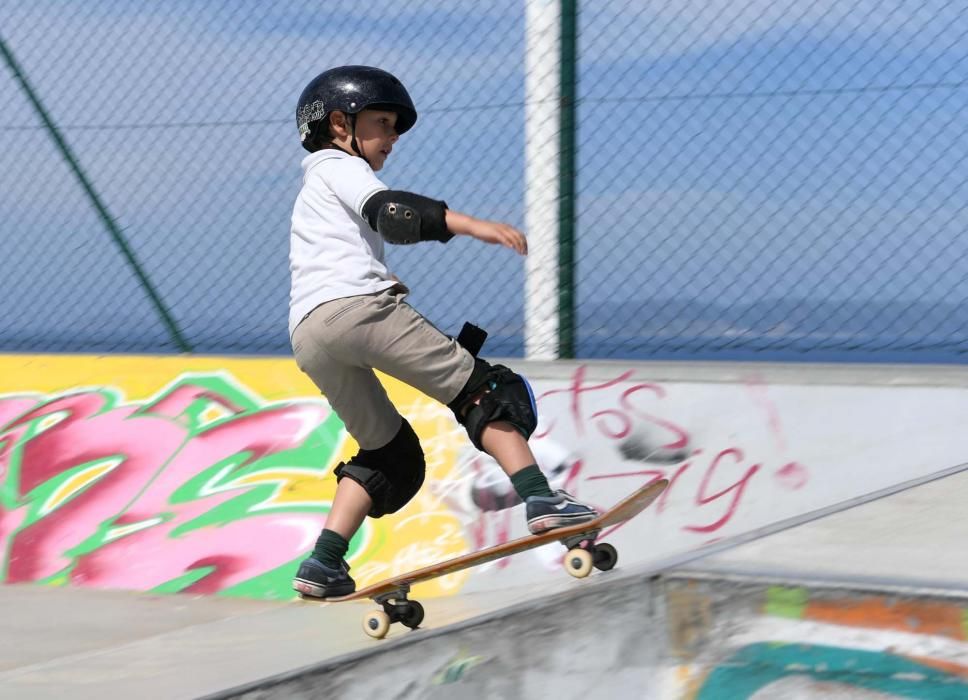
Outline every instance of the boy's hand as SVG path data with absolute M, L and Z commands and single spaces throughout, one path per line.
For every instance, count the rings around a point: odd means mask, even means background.
M 487 243 L 503 245 L 514 250 L 521 255 L 527 255 L 527 241 L 524 234 L 508 224 L 497 222 L 481 220 L 475 220 L 475 225 L 470 234 L 475 238 Z
M 498 244 L 508 247 L 522 255 L 528 255 L 527 241 L 523 233 L 511 226 L 503 223 L 478 219 L 447 209 L 446 214 L 447 227 L 452 233 L 468 235 L 481 241 L 492 244 Z

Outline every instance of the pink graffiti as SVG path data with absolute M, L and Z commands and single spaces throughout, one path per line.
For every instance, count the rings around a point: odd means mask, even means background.
M 806 467 L 795 462 L 791 462 L 778 469 L 775 474 L 776 481 L 789 490 L 798 490 L 803 488 L 809 481 L 809 473 Z
M 582 365 L 576 369 L 567 387 L 548 390 L 535 398 L 541 414 L 549 412 L 549 401 L 551 397 L 563 395 L 568 399 L 568 425 L 560 425 L 560 420 L 550 419 L 545 430 L 535 433 L 532 439 L 540 439 L 551 435 L 557 431 L 571 431 L 579 437 L 587 434 L 590 425 L 602 436 L 614 440 L 624 439 L 631 432 L 634 420 L 638 419 L 661 429 L 669 436 L 661 446 L 667 449 L 684 448 L 689 442 L 689 434 L 687 430 L 670 421 L 645 411 L 639 403 L 642 399 L 633 399 L 644 393 L 661 400 L 666 396 L 665 388 L 645 381 L 637 383 L 619 393 L 618 405 L 613 408 L 603 409 L 587 415 L 584 400 L 586 394 L 601 394 L 609 397 L 613 392 L 607 392 L 627 381 L 634 375 L 634 370 L 625 371 L 616 378 L 594 384 L 586 384 L 586 366 Z
M 286 563 L 310 546 L 322 526 L 321 518 L 293 514 L 284 516 L 268 514 L 231 522 L 219 527 L 196 530 L 181 536 L 173 536 L 173 530 L 238 495 L 239 488 L 176 504 L 170 502 L 171 493 L 197 472 L 199 465 L 210 465 L 235 455 L 247 455 L 240 466 L 275 453 L 296 447 L 295 437 L 305 417 L 300 407 L 285 406 L 255 415 L 241 417 L 203 432 L 185 446 L 116 522 L 120 525 L 141 522 L 163 514 L 167 521 L 157 526 L 105 545 L 79 560 L 71 576 L 73 583 L 106 588 L 123 586 L 139 589 L 151 588 L 171 578 L 171 571 L 188 571 L 204 565 L 216 566 L 215 571 L 187 590 L 200 593 L 214 592 Z M 157 560 L 149 557 L 132 572 L 124 563 L 136 559 L 139 551 L 159 551 L 163 548 L 166 554 Z
M 286 563 L 303 553 L 320 528 L 322 515 L 254 509 L 217 527 L 199 527 L 176 534 L 175 530 L 249 490 L 251 485 L 230 485 L 231 472 L 264 458 L 298 447 L 309 429 L 320 424 L 329 413 L 322 404 L 306 402 L 275 406 L 250 414 L 201 386 L 186 385 L 176 388 L 152 406 L 110 405 L 107 395 L 96 392 L 79 393 L 32 405 L 8 421 L 0 433 L 0 465 L 9 464 L 14 446 L 19 446 L 20 471 L 14 494 L 21 506 L 0 511 L 0 534 L 7 543 L 6 582 L 38 581 L 70 568 L 70 582 L 83 586 L 149 589 L 204 566 L 213 569 L 189 590 L 212 593 Z M 119 464 L 64 504 L 11 536 L 24 521 L 32 490 L 82 463 L 111 458 L 119 460 Z M 199 473 L 226 459 L 235 459 L 214 489 L 175 500 L 171 495 Z M 228 418 L 192 432 L 185 410 L 200 398 L 230 414 Z M 136 524 L 144 525 L 77 557 L 70 553 L 97 532 Z M 64 417 L 53 426 L 26 440 L 25 433 L 33 420 L 62 413 Z M 12 416 L 24 402 L 0 400 L 0 416 Z
M 694 442 L 689 429 L 662 415 L 662 403 L 667 397 L 667 391 L 662 385 L 646 382 L 629 383 L 635 370 L 623 371 L 613 378 L 601 381 L 587 382 L 585 366 L 579 366 L 567 386 L 547 391 L 538 396 L 539 410 L 543 405 L 547 414 L 550 401 L 567 401 L 567 409 L 549 423 L 536 439 L 559 435 L 586 436 L 594 434 L 608 442 L 620 443 L 631 435 L 635 426 L 644 424 L 657 429 L 663 437 L 659 448 L 679 454 Z M 649 464 L 648 468 L 591 475 L 588 480 L 628 479 L 643 485 L 660 478 L 669 478 L 670 484 L 655 505 L 659 515 L 666 510 L 670 497 L 686 488 L 695 488 L 692 497 L 695 519 L 682 524 L 682 530 L 708 535 L 719 532 L 738 515 L 750 485 L 763 468 L 763 464 L 749 460 L 744 449 L 736 445 L 727 445 L 715 450 L 695 448 L 674 464 Z M 751 388 L 766 410 L 767 428 L 780 445 L 784 444 L 779 412 L 766 395 L 764 386 L 753 382 Z M 788 489 L 801 489 L 809 480 L 809 471 L 801 464 L 791 462 L 778 470 L 777 477 Z M 593 398 L 599 409 L 592 411 L 587 409 Z
M 731 497 L 726 506 L 726 512 L 717 520 L 705 525 L 685 525 L 684 529 L 696 532 L 707 533 L 715 532 L 725 525 L 735 514 L 738 508 L 745 490 L 750 480 L 761 468 L 761 464 L 754 464 L 745 471 L 738 481 L 723 489 L 712 494 L 708 493 L 710 482 L 714 477 L 723 459 L 728 456 L 735 460 L 737 465 L 741 464 L 743 457 L 742 450 L 731 448 L 722 451 L 716 456 L 702 478 L 696 498 L 696 505 L 703 506 L 727 496 Z
M 761 405 L 767 417 L 770 430 L 780 450 L 786 450 L 786 440 L 779 411 L 776 405 L 769 396 L 768 385 L 760 376 L 756 375 L 747 381 L 747 387 L 755 401 Z
M 20 438 L 30 422 L 40 417 L 66 410 L 67 417 L 23 445 L 18 492 L 23 497 L 48 480 L 81 463 L 116 456 L 123 456 L 122 463 L 98 482 L 96 488 L 88 489 L 44 518 L 18 533 L 9 549 L 7 580 L 13 582 L 42 579 L 64 569 L 72 560 L 65 552 L 78 545 L 93 533 L 99 524 L 123 509 L 140 486 L 158 467 L 158 455 L 171 454 L 182 443 L 184 430 L 172 423 L 152 416 L 134 416 L 135 406 L 125 406 L 106 411 L 104 395 L 95 393 L 70 396 L 55 400 L 26 413 L 7 427 L 4 435 L 12 446 Z
M 713 533 L 726 526 L 739 510 L 744 493 L 751 480 L 759 471 L 762 465 L 756 464 L 744 469 L 738 479 L 717 491 L 710 493 L 710 483 L 718 477 L 720 472 L 730 467 L 722 462 L 727 456 L 735 460 L 735 466 L 742 468 L 743 452 L 737 448 L 728 448 L 714 455 L 711 461 L 705 466 L 694 497 L 695 510 L 705 512 L 707 506 L 714 506 L 723 512 L 713 516 L 709 522 L 697 523 L 688 523 L 681 526 L 683 530 L 699 533 Z M 633 478 L 641 481 L 641 486 L 662 478 L 669 478 L 670 484 L 656 502 L 656 511 L 661 514 L 666 509 L 670 496 L 678 490 L 677 486 L 688 471 L 696 466 L 699 457 L 703 456 L 703 450 L 699 449 L 694 451 L 690 459 L 672 469 L 653 468 L 628 472 L 607 473 L 588 477 L 590 481 L 621 478 Z M 722 507 L 716 505 L 720 500 L 724 501 Z M 608 532 L 614 532 L 618 527 Z

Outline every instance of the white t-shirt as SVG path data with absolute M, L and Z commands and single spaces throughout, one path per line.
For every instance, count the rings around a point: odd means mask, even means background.
M 345 297 L 379 292 L 396 284 L 384 261 L 384 241 L 362 216 L 363 204 L 376 192 L 388 189 L 376 176 L 366 160 L 335 149 L 325 149 L 311 154 L 302 160 L 303 184 L 294 206 L 290 240 L 290 259 L 291 283 L 289 329 L 290 337 L 303 317 L 321 303 Z

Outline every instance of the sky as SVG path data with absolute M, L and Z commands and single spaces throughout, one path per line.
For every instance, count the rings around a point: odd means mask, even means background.
M 577 293 L 585 353 L 613 353 L 592 343 L 616 324 L 642 348 L 674 307 L 686 337 L 714 327 L 712 320 L 732 311 L 793 301 L 822 315 L 847 304 L 900 309 L 893 324 L 856 313 L 839 324 L 857 337 L 875 327 L 885 343 L 911 340 L 910 308 L 963 306 L 968 297 L 966 86 L 968 13 L 959 3 L 899 0 L 735 2 L 597 0 L 579 4 Z M 380 175 L 391 186 L 445 199 L 452 208 L 524 226 L 524 0 L 369 2 L 363 8 L 306 2 L 177 2 L 0 0 L 1 32 L 174 317 L 196 347 L 222 352 L 287 353 L 288 229 L 302 159 L 294 119 L 296 97 L 313 75 L 336 64 L 363 63 L 389 68 L 407 84 L 421 116 Z M 0 72 L 0 242 L 0 339 L 6 349 L 52 347 L 147 351 L 172 350 L 165 328 L 9 72 Z M 412 302 L 442 328 L 455 333 L 466 318 L 492 329 L 498 352 L 519 353 L 523 308 L 523 262 L 510 251 L 459 241 L 389 250 L 390 266 L 413 288 Z M 761 334 L 762 310 L 732 315 L 731 332 Z M 968 347 L 955 328 L 947 340 Z

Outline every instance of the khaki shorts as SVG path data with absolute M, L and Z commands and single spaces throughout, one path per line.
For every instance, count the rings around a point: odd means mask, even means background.
M 293 332 L 292 345 L 297 365 L 315 383 L 362 449 L 375 449 L 385 446 L 396 434 L 400 427 L 400 416 L 374 372 L 378 370 L 410 385 L 443 404 L 452 402 L 469 379 L 474 366 L 474 357 L 453 339 L 445 335 L 404 301 L 406 290 L 402 285 L 374 294 L 343 298 L 321 304 L 306 316 Z

